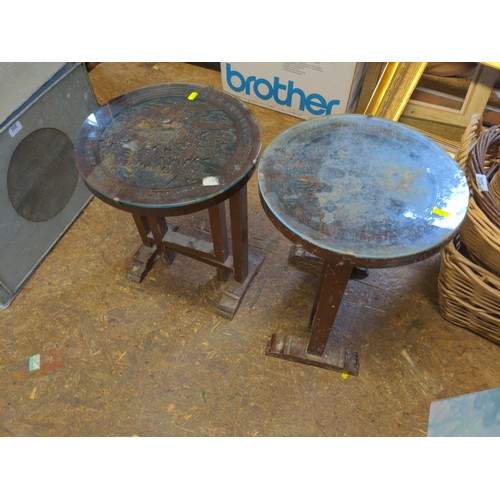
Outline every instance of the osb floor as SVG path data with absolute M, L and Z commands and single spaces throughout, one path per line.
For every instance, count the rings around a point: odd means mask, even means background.
M 318 278 L 315 274 L 287 263 L 290 244 L 270 223 L 260 208 L 255 175 L 249 183 L 250 250 L 266 258 L 233 321 L 222 320 L 213 310 L 222 292 L 212 268 L 179 255 L 170 269 L 158 261 L 140 285 L 125 278 L 125 271 L 139 241 L 131 216 L 94 199 L 50 253 L 9 308 L 1 313 L 0 436 L 425 436 L 431 401 L 493 388 L 500 386 L 499 347 L 441 318 L 436 297 L 439 256 L 401 269 L 371 270 L 368 279 L 349 283 L 336 327 L 348 332 L 360 354 L 360 375 L 343 378 L 339 373 L 264 356 L 268 336 L 277 331 L 304 336 Z M 90 73 L 100 104 L 130 89 L 157 82 L 186 81 L 221 87 L 220 72 L 180 63 L 142 63 L 102 63 Z M 273 137 L 300 120 L 259 107 L 252 107 L 261 124 L 265 147 Z M 178 219 L 184 232 L 208 238 L 208 218 L 203 214 Z M 41 354 L 41 370 L 28 371 L 29 355 Z

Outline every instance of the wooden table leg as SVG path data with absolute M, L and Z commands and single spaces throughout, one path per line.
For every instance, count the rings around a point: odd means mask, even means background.
M 160 217 L 148 217 L 149 226 L 150 226 L 152 235 L 158 249 L 162 262 L 168 265 L 172 264 L 175 257 L 175 253 L 168 249 L 164 244 L 163 239 L 168 230 L 168 226 L 166 220 Z
M 134 255 L 126 273 L 127 278 L 136 282 L 141 282 L 148 272 L 159 255 L 161 255 L 163 261 L 167 264 L 171 264 L 175 257 L 175 252 L 169 249 L 165 248 L 162 242 L 163 237 L 169 229 L 169 225 L 163 218 L 149 217 L 133 214 L 134 221 L 142 241 L 142 245 L 138 249 Z M 152 234 L 155 243 L 153 244 L 148 234 Z M 179 226 L 171 226 L 170 229 L 176 231 Z
M 310 320 L 310 327 L 311 331 L 310 338 L 307 349 L 307 353 L 319 356 L 323 356 L 327 342 L 341 303 L 343 295 L 352 271 L 352 266 L 342 261 L 334 263 L 325 260 L 324 262 L 319 285 L 316 296 Z
M 221 203 L 209 208 L 209 214 L 214 252 L 214 256 L 221 262 L 225 262 L 229 254 L 229 249 L 228 232 L 227 228 L 225 206 L 224 202 Z M 231 272 L 225 269 L 217 268 L 217 277 L 222 281 L 227 281 Z
M 142 245 L 138 249 L 133 257 L 126 274 L 127 278 L 136 282 L 141 282 L 152 266 L 158 255 L 158 248 L 150 242 L 148 235 L 151 229 L 147 217 L 136 214 L 133 214 L 134 221 L 142 241 Z
M 136 214 L 132 214 L 138 231 L 142 241 L 145 246 L 152 246 L 152 245 L 148 237 L 148 235 L 151 229 L 147 217 Z
M 234 278 L 238 283 L 243 283 L 248 275 L 248 227 L 247 204 L 247 187 L 246 184 L 240 190 L 229 199 L 231 228 L 232 246 L 234 274 Z
M 328 350 L 327 345 L 333 325 L 339 309 L 345 289 L 348 283 L 353 267 L 342 261 L 333 262 L 325 261 L 323 265 L 320 281 L 311 313 L 309 324 L 310 333 L 309 338 L 299 338 L 287 335 L 282 336 L 272 335 L 266 351 L 267 355 L 337 371 L 344 371 L 350 374 L 357 375 L 359 370 L 357 353 L 348 351 L 341 347 L 334 350 Z
M 324 288 L 326 272 L 328 269 L 328 262 L 323 260 L 322 259 L 321 271 L 319 279 L 319 283 L 316 292 L 315 298 L 310 315 L 308 326 L 308 330 L 311 331 L 312 326 L 314 318 L 315 318 L 318 307 L 319 302 L 323 288 Z
M 247 187 L 245 183 L 242 189 L 232 196 L 229 200 L 232 247 L 233 277 L 229 280 L 217 309 L 218 314 L 227 319 L 233 318 L 247 290 L 250 283 L 260 268 L 263 262 L 263 257 L 249 254 L 248 245 L 248 226 L 247 203 Z

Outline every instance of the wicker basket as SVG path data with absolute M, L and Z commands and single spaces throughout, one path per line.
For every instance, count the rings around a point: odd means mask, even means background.
M 490 188 L 492 193 L 493 193 L 497 200 L 500 205 L 500 169 L 497 169 L 497 170 L 490 183 Z M 497 162 L 500 163 L 500 146 L 497 150 L 497 156 L 496 154 Z
M 457 157 L 457 161 L 466 174 L 472 193 L 467 214 L 460 230 L 461 242 L 465 245 L 473 260 L 500 276 L 500 199 L 496 194 L 500 178 L 499 174 L 498 151 L 500 143 L 500 126 L 496 126 L 486 130 L 482 130 L 481 115 L 474 115 L 473 119 L 463 136 L 460 151 Z M 478 174 L 483 175 L 487 190 L 482 190 L 477 179 Z
M 468 211 L 460 230 L 461 241 L 466 247 L 474 261 L 500 276 L 500 231 L 490 220 L 478 206 L 474 198 L 470 197 Z
M 500 278 L 482 267 L 472 262 L 465 254 L 464 250 L 459 251 L 460 244 L 458 236 L 451 242 L 441 251 L 441 266 L 438 280 L 439 302 L 442 316 L 451 322 L 482 336 L 500 345 Z
M 441 313 L 445 319 L 484 337 L 500 345 L 500 231 L 499 222 L 500 208 L 498 192 L 500 185 L 500 174 L 498 170 L 500 135 L 500 127 L 493 131 L 483 129 L 481 115 L 475 115 L 464 133 L 456 159 L 466 175 L 471 189 L 471 195 L 468 212 L 456 238 L 441 251 L 441 264 L 438 282 L 439 302 Z M 486 175 L 488 191 L 481 191 L 477 182 L 476 173 Z

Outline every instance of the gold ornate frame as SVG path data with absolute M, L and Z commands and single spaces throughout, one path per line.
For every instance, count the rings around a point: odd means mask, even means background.
M 423 73 L 427 64 L 426 62 L 411 63 L 397 62 L 388 62 L 375 88 L 363 114 L 368 114 L 377 116 L 395 121 L 398 121 Z
M 387 62 L 376 86 L 365 109 L 363 114 L 369 114 L 396 121 L 402 118 L 411 117 L 465 128 L 470 120 L 470 116 L 483 110 L 496 79 L 500 68 L 500 63 L 496 62 L 480 63 L 460 110 L 452 110 L 439 106 L 429 105 L 411 101 L 411 97 L 427 65 L 427 62 Z M 454 157 L 458 149 L 459 143 L 453 140 L 444 138 L 422 129 L 423 133 L 438 143 Z

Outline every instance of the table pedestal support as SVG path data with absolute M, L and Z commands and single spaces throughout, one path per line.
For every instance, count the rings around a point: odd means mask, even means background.
M 127 278 L 136 282 L 141 282 L 159 256 L 166 265 L 172 264 L 177 252 L 216 267 L 219 281 L 228 281 L 217 309 L 218 314 L 227 319 L 233 318 L 251 282 L 263 263 L 264 258 L 248 253 L 247 190 L 245 185 L 229 199 L 232 255 L 229 251 L 229 242 L 224 201 L 209 208 L 212 242 L 194 238 L 178 233 L 179 226 L 169 223 L 162 217 L 154 217 L 132 214 L 143 243 L 135 254 L 127 270 Z
M 328 261 L 324 260 L 320 280 L 309 322 L 310 335 L 308 339 L 298 339 L 288 335 L 282 336 L 272 335 L 265 354 L 272 356 L 313 365 L 332 370 L 343 371 L 356 376 L 359 370 L 357 353 L 348 351 L 341 347 L 337 349 L 327 348 L 327 344 L 342 300 L 343 295 L 353 269 L 352 265 L 341 260 L 337 261 Z

